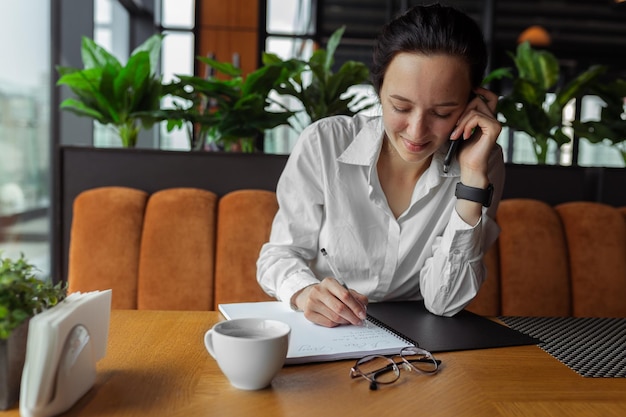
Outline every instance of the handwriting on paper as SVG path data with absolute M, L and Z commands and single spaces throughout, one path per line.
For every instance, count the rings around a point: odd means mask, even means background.
M 365 327 L 351 326 L 341 326 L 329 330 L 326 338 L 310 339 L 293 348 L 300 354 L 315 354 L 330 353 L 349 350 L 360 351 L 374 350 L 398 344 L 398 340 L 384 329 L 372 326 Z M 299 340 L 304 340 L 307 338 L 303 338 Z

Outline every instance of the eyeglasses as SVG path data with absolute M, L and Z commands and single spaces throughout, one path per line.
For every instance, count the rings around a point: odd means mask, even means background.
M 359 359 L 351 369 L 350 374 L 351 378 L 363 377 L 370 382 L 370 390 L 377 390 L 379 384 L 390 384 L 396 382 L 400 376 L 399 364 L 407 371 L 414 371 L 431 375 L 437 373 L 441 361 L 435 359 L 431 353 L 418 347 L 411 346 L 402 349 L 400 354 L 389 357 L 380 355 L 370 355 Z M 398 356 L 402 359 L 399 363 L 395 359 Z

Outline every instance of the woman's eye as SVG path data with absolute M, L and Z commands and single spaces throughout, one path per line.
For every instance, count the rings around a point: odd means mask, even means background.
M 398 113 L 406 113 L 410 111 L 409 109 L 396 107 L 397 106 L 392 106 L 393 110 Z
M 439 118 L 445 119 L 450 117 L 452 113 L 440 113 L 434 112 L 434 115 Z

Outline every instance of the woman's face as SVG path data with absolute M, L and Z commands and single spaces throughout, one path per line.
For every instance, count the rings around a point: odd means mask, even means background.
M 433 153 L 447 141 L 459 118 L 465 109 L 471 89 L 468 65 L 460 58 L 447 55 L 438 55 L 428 56 L 415 53 L 401 52 L 393 58 L 386 71 L 380 93 L 385 131 L 390 144 L 404 161 L 421 165 L 430 159 Z

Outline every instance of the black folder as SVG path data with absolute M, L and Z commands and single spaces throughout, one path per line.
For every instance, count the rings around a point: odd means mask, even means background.
M 452 317 L 437 316 L 429 312 L 424 306 L 423 301 L 404 301 L 402 302 L 390 302 L 370 303 L 367 308 L 368 315 L 377 323 L 407 340 L 431 352 L 439 352 L 490 348 L 536 344 L 541 343 L 539 339 L 532 337 L 482 316 L 464 310 Z

